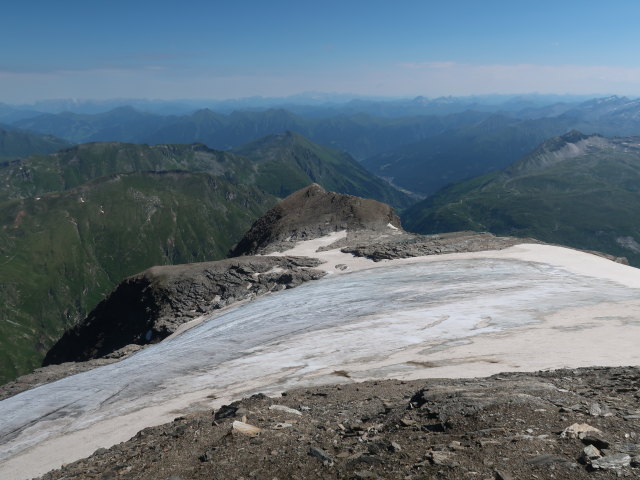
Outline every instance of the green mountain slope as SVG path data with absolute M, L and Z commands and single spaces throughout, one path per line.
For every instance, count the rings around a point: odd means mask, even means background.
M 221 178 L 202 173 L 171 172 L 167 173 L 150 173 L 142 172 L 106 177 L 67 191 L 47 194 L 40 197 L 9 201 L 0 205 L 0 381 L 5 381 L 38 366 L 45 352 L 65 329 L 85 316 L 88 311 L 123 278 L 154 265 L 221 259 L 251 224 L 276 199 L 251 186 L 234 185 Z
M 138 145 L 113 142 L 99 142 L 75 146 L 52 155 L 37 155 L 0 164 L 0 200 L 34 196 L 49 192 L 73 188 L 93 179 L 108 175 L 140 171 L 161 171 L 178 170 L 194 172 L 205 172 L 218 176 L 222 176 L 233 183 L 255 185 L 279 197 L 284 197 L 311 183 L 318 183 L 328 190 L 358 195 L 390 203 L 395 206 L 403 207 L 411 203 L 407 196 L 363 168 L 346 153 L 318 145 L 297 134 L 290 133 L 269 136 L 238 149 L 234 153 L 213 150 L 201 144 L 183 145 Z
M 401 208 L 413 203 L 407 195 L 392 187 L 386 182 L 367 171 L 347 153 L 316 144 L 293 131 L 278 135 L 270 135 L 233 151 L 251 160 L 255 166 L 255 180 L 258 187 L 278 197 L 284 197 L 311 183 L 318 183 L 327 190 L 374 199 Z
M 112 174 L 142 171 L 158 171 L 179 170 L 195 172 L 206 172 L 216 175 L 220 175 L 232 181 L 236 180 L 241 181 L 246 180 L 243 176 L 249 175 L 252 170 L 251 161 L 223 152 L 212 150 L 201 144 L 187 145 L 165 145 L 151 146 L 110 142 L 83 144 L 67 149 L 52 155 L 36 155 L 26 158 L 0 164 L 0 200 L 33 196 L 49 192 L 73 188 L 91 180 Z
M 519 161 L 504 170 L 452 185 L 407 210 L 403 216 L 403 223 L 408 230 L 423 233 L 433 233 L 468 229 L 505 235 L 530 236 L 546 241 L 586 249 L 597 250 L 628 258 L 631 264 L 640 266 L 640 225 L 637 221 L 637 213 L 640 209 L 640 138 L 634 137 L 608 139 L 596 135 L 586 136 L 574 131 L 561 137 L 553 138 Z
M 34 154 L 43 154 L 52 153 L 70 146 L 70 142 L 48 135 L 35 134 L 19 130 L 11 130 L 0 127 L 0 159 L 5 158 L 14 158 L 28 156 Z

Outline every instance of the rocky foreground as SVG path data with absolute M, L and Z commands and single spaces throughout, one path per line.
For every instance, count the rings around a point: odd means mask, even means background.
M 534 373 L 506 373 L 487 378 L 447 380 L 437 379 L 405 382 L 394 380 L 345 384 L 291 391 L 276 399 L 259 394 L 219 409 L 176 418 L 172 423 L 143 430 L 132 439 L 108 449 L 100 449 L 90 457 L 44 475 L 41 479 L 172 479 L 374 479 L 535 479 L 638 478 L 640 474 L 640 367 L 592 368 Z

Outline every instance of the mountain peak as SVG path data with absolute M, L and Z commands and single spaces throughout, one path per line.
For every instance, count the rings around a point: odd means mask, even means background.
M 579 130 L 574 129 L 559 137 L 567 143 L 575 143 L 581 140 L 583 140 L 589 138 L 589 135 L 586 135 L 579 131 Z
M 257 220 L 243 238 L 231 251 L 232 256 L 246 255 L 266 252 L 278 248 L 282 242 L 314 239 L 340 230 L 355 231 L 364 230 L 389 232 L 389 225 L 401 230 L 400 220 L 391 207 L 383 203 L 350 195 L 328 192 L 318 184 L 314 183 L 291 194 Z
M 597 144 L 601 144 L 609 140 L 596 134 L 592 135 L 586 135 L 579 131 L 574 129 L 561 136 L 551 138 L 544 142 L 531 153 L 504 171 L 509 175 L 520 174 L 527 172 L 531 172 L 543 169 L 575 157 L 582 155 L 590 145 Z

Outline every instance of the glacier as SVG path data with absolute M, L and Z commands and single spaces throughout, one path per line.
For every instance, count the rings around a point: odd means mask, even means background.
M 626 325 L 637 333 L 639 288 L 595 275 L 581 274 L 551 263 L 479 255 L 475 258 L 450 258 L 439 260 L 391 263 L 342 275 L 331 275 L 321 280 L 267 296 L 211 316 L 199 325 L 118 362 L 32 389 L 0 402 L 0 478 L 24 478 L 39 474 L 126 439 L 145 426 L 166 422 L 190 409 L 211 408 L 238 397 L 258 392 L 274 395 L 283 390 L 304 385 L 374 379 L 434 376 L 446 371 L 434 367 L 456 364 L 447 352 L 459 351 L 485 336 L 504 343 L 510 332 L 530 331 L 554 316 L 588 312 L 586 326 Z M 470 358 L 467 363 L 494 362 L 490 354 L 485 359 Z M 544 365 L 544 345 L 540 345 L 541 359 L 532 366 Z M 494 359 L 501 371 L 510 364 Z M 610 309 L 610 305 L 623 305 L 623 310 Z M 594 359 L 594 364 L 604 364 L 604 359 Z M 531 368 L 523 363 L 513 368 Z M 499 370 L 482 370 L 488 374 Z

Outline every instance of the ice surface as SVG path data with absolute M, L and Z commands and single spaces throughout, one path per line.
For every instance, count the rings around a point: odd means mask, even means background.
M 157 409 L 181 396 L 202 391 L 201 399 L 212 392 L 236 392 L 271 391 L 317 381 L 328 381 L 322 375 L 350 364 L 375 365 L 396 352 L 418 345 L 440 345 L 463 340 L 483 333 L 500 331 L 538 322 L 545 316 L 566 308 L 629 300 L 638 297 L 638 290 L 607 280 L 575 274 L 551 265 L 508 259 L 468 259 L 395 265 L 330 277 L 244 304 L 169 340 L 141 351 L 122 361 L 36 388 L 0 402 L 0 462 L 46 440 L 90 427 L 97 422 L 152 408 Z

